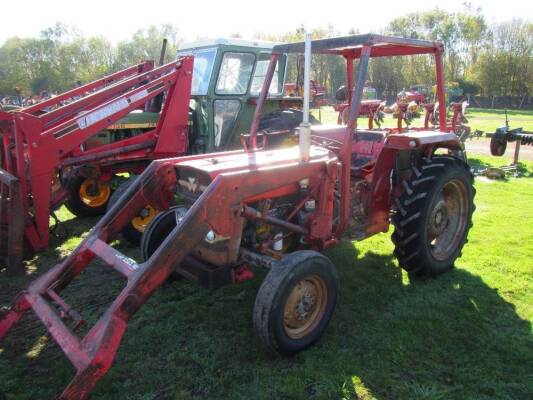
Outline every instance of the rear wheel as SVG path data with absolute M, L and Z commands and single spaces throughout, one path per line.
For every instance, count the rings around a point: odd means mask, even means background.
M 453 156 L 435 156 L 431 159 L 426 159 L 419 167 L 414 167 L 412 177 L 403 182 L 404 191 L 396 201 L 396 212 L 392 219 L 395 229 L 392 238 L 395 245 L 395 256 L 399 259 L 400 266 L 412 274 L 419 276 L 436 276 L 452 268 L 456 259 L 460 257 L 462 248 L 467 241 L 467 236 L 472 224 L 472 215 L 474 208 L 473 198 L 475 193 L 472 175 L 467 164 Z
M 336 306 L 339 285 L 336 271 L 330 260 L 319 253 L 312 251 L 298 251 L 285 256 L 279 265 L 272 267 L 262 284 L 257 295 L 254 310 L 254 326 L 257 337 L 268 350 L 274 353 L 289 354 L 299 351 L 311 345 L 321 336 L 327 326 Z
M 108 203 L 112 195 L 111 187 L 107 183 L 99 182 L 96 180 L 80 176 L 67 181 L 66 190 L 69 194 L 65 204 L 70 211 L 77 216 L 96 216 L 104 214 L 106 211 Z
M 141 210 L 139 214 L 135 217 L 123 228 L 121 232 L 125 239 L 135 245 L 140 245 L 141 239 L 143 233 L 150 223 L 156 216 L 159 212 L 148 204 L 146 207 Z M 128 179 L 121 184 L 113 193 L 108 203 L 107 210 L 111 209 L 118 200 L 127 190 L 133 182 L 133 179 Z

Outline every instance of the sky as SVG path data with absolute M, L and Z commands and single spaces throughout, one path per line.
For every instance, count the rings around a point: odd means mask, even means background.
M 10 1 L 3 7 L 0 25 L 0 45 L 10 36 L 35 37 L 44 29 L 60 22 L 76 27 L 86 36 L 104 36 L 113 43 L 129 38 L 134 31 L 152 24 L 172 23 L 179 28 L 179 37 L 188 40 L 203 38 L 226 37 L 238 31 L 244 38 L 251 37 L 257 32 L 270 33 L 281 33 L 293 30 L 302 24 L 309 29 L 331 25 L 342 34 L 353 28 L 363 32 L 378 31 L 394 18 L 412 12 L 429 10 L 437 7 L 452 12 L 462 9 L 464 0 L 421 0 L 413 1 L 383 0 L 343 0 L 325 1 L 271 0 L 261 1 L 239 0 L 202 0 L 198 1 L 162 0 L 132 0 L 124 1 L 102 0 L 26 0 L 22 2 Z M 530 0 L 470 0 L 473 7 L 481 7 L 488 22 L 499 22 L 519 18 L 533 21 L 533 5 Z

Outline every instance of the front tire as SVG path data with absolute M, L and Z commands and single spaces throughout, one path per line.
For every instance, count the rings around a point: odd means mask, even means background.
M 152 220 L 142 235 L 141 244 L 141 256 L 143 261 L 147 261 L 151 256 L 159 247 L 166 238 L 183 218 L 188 211 L 186 207 L 182 206 L 175 206 L 159 214 Z
M 134 218 L 125 225 L 121 232 L 124 238 L 133 245 L 138 245 L 140 244 L 143 233 L 151 221 L 155 218 L 158 213 L 159 212 L 149 205 L 143 209 L 138 216 Z M 108 203 L 107 210 L 111 209 L 118 200 L 128 189 L 135 179 L 131 178 L 121 183 L 113 193 Z
M 111 188 L 107 183 L 99 182 L 95 185 L 95 180 L 79 176 L 68 181 L 65 188 L 68 195 L 65 205 L 70 212 L 79 217 L 90 217 L 102 215 L 106 212 L 107 206 L 112 194 Z
M 254 327 L 257 337 L 267 350 L 273 353 L 284 354 L 289 354 L 297 352 L 313 344 L 322 334 L 326 328 L 332 316 L 337 302 L 339 283 L 335 268 L 329 259 L 319 253 L 312 251 L 296 251 L 285 256 L 279 264 L 271 269 L 262 284 L 256 298 L 253 317 Z
M 445 272 L 452 268 L 456 259 L 460 257 L 462 248 L 467 241 L 467 236 L 472 224 L 472 214 L 475 208 L 473 201 L 475 190 L 473 186 L 473 176 L 467 164 L 456 157 L 441 155 L 423 161 L 418 167 L 414 167 L 411 178 L 403 182 L 403 192 L 396 200 L 396 211 L 392 219 L 395 229 L 392 238 L 395 245 L 394 253 L 403 269 L 416 276 L 435 276 Z

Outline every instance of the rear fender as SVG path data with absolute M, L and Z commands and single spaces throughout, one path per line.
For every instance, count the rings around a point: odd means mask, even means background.
M 370 212 L 371 216 L 371 224 L 374 228 L 372 233 L 385 230 L 388 226 L 389 213 L 392 206 L 392 200 L 400 189 L 399 182 L 405 173 L 410 173 L 410 165 L 417 157 L 431 157 L 437 149 L 448 149 L 452 151 L 463 151 L 463 146 L 455 134 L 435 131 L 411 132 L 403 134 L 391 134 L 385 140 L 384 146 L 377 159 L 372 178 L 372 203 Z
M 435 131 L 420 131 L 418 132 L 409 132 L 402 134 L 395 134 L 388 136 L 385 142 L 384 148 L 395 150 L 415 150 L 425 156 L 430 156 L 438 149 L 442 148 L 454 151 L 463 151 L 463 146 L 459 139 L 454 133 Z

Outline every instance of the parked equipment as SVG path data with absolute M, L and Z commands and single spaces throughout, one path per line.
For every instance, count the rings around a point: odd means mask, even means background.
M 320 337 L 332 316 L 337 300 L 339 281 L 333 262 L 318 252 L 336 245 L 345 236 L 360 240 L 388 229 L 391 221 L 395 228 L 392 238 L 400 265 L 412 275 L 435 276 L 450 269 L 461 252 L 471 225 L 474 191 L 471 174 L 460 142 L 455 134 L 447 132 L 445 109 L 439 112 L 440 131 L 426 130 L 397 133 L 384 130 L 357 129 L 354 125 L 358 115 L 370 57 L 428 54 L 435 56 L 437 97 L 444 104 L 443 46 L 437 42 L 368 34 L 320 40 L 274 46 L 251 127 L 249 146 L 244 150 L 156 160 L 141 174 L 75 250 L 62 262 L 37 279 L 17 297 L 13 305 L 0 322 L 0 339 L 4 338 L 27 310 L 34 310 L 76 369 L 76 376 L 61 395 L 61 399 L 84 399 L 110 367 L 130 318 L 173 271 L 214 288 L 254 277 L 251 266 L 267 268 L 269 272 L 259 290 L 253 312 L 254 328 L 261 343 L 271 352 L 284 354 L 293 353 L 308 347 Z M 269 150 L 259 148 L 258 131 L 259 121 L 279 58 L 285 53 L 301 53 L 306 53 L 304 117 L 298 133 L 299 146 Z M 351 91 L 349 120 L 342 126 L 310 126 L 307 116 L 309 103 L 309 72 L 311 47 L 314 53 L 345 57 Z M 109 308 L 83 338 L 74 332 L 82 321 L 82 313 L 72 309 L 59 294 L 95 259 L 99 259 L 125 277 L 127 284 Z M 145 230 L 141 244 L 142 260 L 135 261 L 109 245 L 128 222 L 148 205 L 163 212 Z M 356 82 L 351 81 L 355 59 L 359 62 Z
M 533 145 L 533 132 L 524 132 L 522 127 L 518 128 L 510 129 L 507 111 L 505 109 L 505 126 L 498 128 L 493 134 L 486 134 L 487 137 L 491 137 L 490 146 L 490 151 L 493 156 L 504 156 L 508 142 L 515 142 L 515 149 L 513 161 L 513 165 L 518 164 L 519 158 L 519 154 L 521 145 Z

